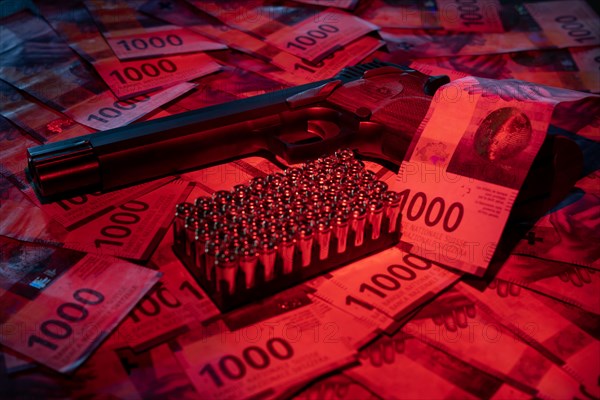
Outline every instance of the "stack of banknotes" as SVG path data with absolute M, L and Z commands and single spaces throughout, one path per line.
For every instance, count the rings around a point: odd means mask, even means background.
M 600 65 L 600 17 L 585 0 L 438 0 L 416 1 L 361 0 L 243 1 L 155 0 L 0 0 L 0 398 L 370 399 L 515 398 L 595 399 L 600 397 L 600 164 Z M 26 148 L 222 103 L 335 76 L 342 68 L 377 59 L 408 65 L 430 75 L 447 74 L 453 81 L 438 91 L 397 172 L 366 160 L 367 173 L 399 194 L 402 219 L 401 244 L 342 267 L 266 299 L 226 313 L 220 312 L 174 255 L 172 224 L 176 206 L 281 171 L 281 166 L 255 156 L 106 193 L 92 193 L 49 203 L 39 201 L 25 172 Z M 548 132 L 568 136 L 582 148 L 585 163 L 579 181 L 561 203 L 537 220 L 511 219 L 511 212 L 530 167 Z M 327 179 L 321 180 L 315 188 L 327 189 Z M 340 93 L 337 102 L 353 102 Z

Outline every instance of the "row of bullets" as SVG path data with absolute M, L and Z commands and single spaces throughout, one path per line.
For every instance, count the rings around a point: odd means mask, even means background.
M 174 225 L 174 246 L 187 261 L 187 267 L 199 270 L 205 284 L 210 283 L 213 287 L 204 289 L 235 293 L 238 277 L 246 289 L 275 280 L 278 276 L 287 275 L 298 268 L 310 268 L 314 264 L 333 256 L 347 251 L 347 246 L 361 247 L 370 240 L 376 240 L 383 234 L 399 235 L 400 226 L 400 198 L 397 192 L 388 190 L 388 184 L 376 179 L 374 171 L 366 170 L 363 162 L 355 158 L 351 150 L 343 149 L 332 155 L 277 173 L 251 179 L 248 185 L 236 185 L 232 191 L 219 190 L 212 195 L 197 198 L 194 203 L 177 204 Z M 347 243 L 350 236 L 353 243 Z

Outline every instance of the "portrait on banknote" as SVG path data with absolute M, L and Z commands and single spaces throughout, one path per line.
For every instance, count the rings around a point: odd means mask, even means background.
M 511 107 L 503 107 L 491 112 L 478 124 L 477 129 L 464 135 L 458 145 L 458 149 L 453 155 L 448 165 L 448 172 L 512 188 L 518 189 L 525 176 L 521 176 L 528 170 L 522 166 L 523 157 L 521 153 L 527 152 L 532 138 L 532 128 L 528 116 L 517 108 Z

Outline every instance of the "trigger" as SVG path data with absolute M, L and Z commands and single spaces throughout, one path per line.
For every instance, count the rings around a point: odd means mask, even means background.
M 335 80 L 314 88 L 312 88 L 292 96 L 286 99 L 286 101 L 290 108 L 293 109 L 320 102 L 326 99 L 336 88 L 342 84 L 342 80 Z

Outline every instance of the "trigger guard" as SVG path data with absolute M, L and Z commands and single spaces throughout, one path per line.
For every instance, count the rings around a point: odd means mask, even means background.
M 324 140 L 339 135 L 341 130 L 340 126 L 336 123 L 331 121 L 325 120 L 307 120 L 307 132 L 315 135 L 320 137 Z M 318 128 L 319 132 L 313 132 L 313 130 L 317 130 Z
M 349 139 L 349 132 L 342 129 L 336 124 L 337 131 L 326 133 L 320 141 L 309 143 L 291 143 L 287 142 L 277 135 L 271 136 L 269 146 L 273 152 L 282 158 L 288 163 L 293 164 L 305 161 L 309 159 L 314 159 L 318 157 L 332 152 L 340 148 L 345 146 Z M 331 123 L 330 121 L 322 121 L 320 122 Z

